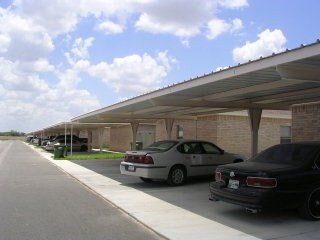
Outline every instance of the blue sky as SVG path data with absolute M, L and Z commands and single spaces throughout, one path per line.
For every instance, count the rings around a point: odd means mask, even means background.
M 0 131 L 14 130 L 27 132 L 38 130 L 120 101 L 229 66 L 266 56 L 305 44 L 314 43 L 319 37 L 318 12 L 320 8 L 320 1 L 315 0 L 92 0 L 0 0 L 0 109 L 1 113 L 0 124 Z

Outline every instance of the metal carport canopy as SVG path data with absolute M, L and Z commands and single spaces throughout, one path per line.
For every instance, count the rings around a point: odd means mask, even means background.
M 159 119 L 195 119 L 200 116 L 247 109 L 262 110 L 290 110 L 291 105 L 320 101 L 320 42 L 318 39 L 316 42 L 308 45 L 302 45 L 298 48 L 286 51 L 253 61 L 201 76 L 115 104 L 97 110 L 74 118 L 70 121 L 77 123 L 111 123 L 154 122 Z

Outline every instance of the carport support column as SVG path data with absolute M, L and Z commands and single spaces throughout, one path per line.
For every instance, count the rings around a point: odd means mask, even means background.
M 98 131 L 98 137 L 99 145 L 100 153 L 102 153 L 103 144 L 103 140 L 104 128 L 99 128 Z
M 253 156 L 257 154 L 258 150 L 258 133 L 261 117 L 262 113 L 262 109 L 249 109 L 248 112 L 250 124 L 251 132 L 251 156 Z
M 73 134 L 78 137 L 80 136 L 80 130 L 77 130 L 73 129 Z
M 138 128 L 139 127 L 139 123 L 131 123 L 132 133 L 132 150 L 136 150 L 136 140 Z
M 168 140 L 171 139 L 172 131 L 174 120 L 175 119 L 165 119 L 165 123 L 167 135 L 167 138 Z
M 87 130 L 88 138 L 88 151 L 91 151 L 92 149 L 92 130 L 90 129 Z

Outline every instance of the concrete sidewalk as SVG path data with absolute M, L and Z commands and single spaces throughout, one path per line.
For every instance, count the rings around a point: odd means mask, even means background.
M 37 152 L 64 171 L 69 174 L 112 203 L 126 212 L 131 216 L 161 235 L 169 239 L 179 240 L 210 239 L 232 239 L 247 240 L 260 239 L 198 215 L 135 189 L 122 185 L 121 183 L 83 167 L 66 160 L 52 160 L 52 154 L 40 149 L 34 148 Z

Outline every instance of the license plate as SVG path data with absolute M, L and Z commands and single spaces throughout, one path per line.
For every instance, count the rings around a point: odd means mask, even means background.
M 228 183 L 228 188 L 234 189 L 238 189 L 239 187 L 239 180 L 230 179 Z
M 135 171 L 135 167 L 131 165 L 130 164 L 127 168 L 128 171 Z

